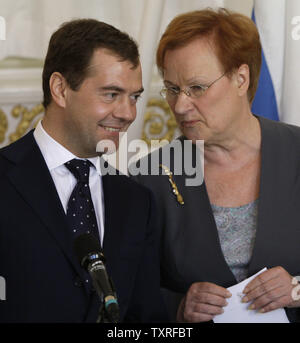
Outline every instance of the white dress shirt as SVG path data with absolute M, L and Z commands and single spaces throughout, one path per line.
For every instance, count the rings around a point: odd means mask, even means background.
M 75 158 L 80 159 L 73 154 L 51 137 L 44 129 L 40 120 L 33 134 L 47 165 L 56 187 L 57 191 L 65 212 L 67 212 L 67 205 L 71 194 L 77 182 L 75 176 L 66 168 L 65 163 Z M 96 216 L 101 244 L 103 245 L 104 227 L 104 202 L 100 164 L 100 157 L 88 158 L 88 159 L 95 167 L 90 167 L 89 185 Z

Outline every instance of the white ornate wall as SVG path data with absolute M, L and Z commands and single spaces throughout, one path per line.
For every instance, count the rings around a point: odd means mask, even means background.
M 0 147 L 4 146 L 14 141 L 19 138 L 26 132 L 35 126 L 37 121 L 43 116 L 41 79 L 42 67 L 42 59 L 17 59 L 13 58 L 8 60 L 0 61 Z M 133 133 L 129 131 L 129 138 L 142 138 L 148 142 L 151 139 L 166 139 L 171 140 L 180 134 L 176 126 L 174 118 L 167 105 L 162 99 L 159 94 L 162 84 L 160 78 L 157 74 L 156 69 L 152 67 L 152 76 L 150 67 L 144 74 L 144 83 L 150 82 L 150 86 L 146 93 L 144 103 L 138 105 L 139 114 L 137 115 L 143 120 L 138 120 L 132 125 L 135 126 L 139 121 L 138 128 Z M 196 1 L 192 0 L 187 0 L 183 1 L 179 0 L 166 1 L 166 5 L 164 9 L 164 22 L 168 16 L 174 17 L 174 10 L 170 6 L 177 6 L 185 11 L 204 7 L 208 5 L 214 6 L 224 4 L 224 6 L 243 13 L 247 15 L 251 14 L 253 0 L 200 0 Z M 149 51 L 145 50 L 145 46 L 149 45 L 149 39 L 142 36 L 155 34 L 150 30 L 142 30 L 140 34 L 140 38 L 142 42 L 147 41 L 146 45 L 141 44 L 142 60 L 143 65 L 149 64 Z M 161 0 L 155 0 L 156 4 L 156 9 L 153 4 L 153 0 L 148 4 L 147 0 L 143 0 L 147 4 L 149 11 L 156 11 Z M 0 16 L 1 14 L 1 3 L 8 0 L 0 0 Z M 150 46 L 155 46 L 156 42 L 152 42 Z M 145 12 L 143 17 L 147 18 Z M 148 19 L 150 27 L 151 22 Z M 145 19 L 144 24 L 148 21 Z M 67 1 L 71 4 L 71 0 Z
M 41 68 L 20 68 L 8 69 L 0 69 L 0 146 L 6 145 L 14 141 L 22 136 L 26 132 L 34 126 L 37 120 L 41 117 L 44 110 L 41 104 L 42 99 L 41 82 Z

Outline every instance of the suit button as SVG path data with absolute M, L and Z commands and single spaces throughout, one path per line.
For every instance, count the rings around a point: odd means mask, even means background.
M 74 280 L 74 285 L 77 287 L 82 287 L 83 286 L 83 282 L 82 281 L 80 278 L 80 277 L 77 276 Z

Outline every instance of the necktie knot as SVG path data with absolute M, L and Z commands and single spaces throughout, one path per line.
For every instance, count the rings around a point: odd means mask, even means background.
M 65 164 L 65 165 L 72 174 L 74 175 L 78 182 L 87 183 L 88 185 L 89 178 L 89 174 L 91 162 L 90 162 L 87 160 L 73 159 L 66 163 Z

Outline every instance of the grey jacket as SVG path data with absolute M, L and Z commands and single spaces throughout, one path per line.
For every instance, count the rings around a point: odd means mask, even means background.
M 173 179 L 179 192 L 182 196 L 184 204 L 180 203 L 172 188 L 168 175 L 153 176 L 149 175 L 140 175 L 132 177 L 137 181 L 152 190 L 158 204 L 158 216 L 160 228 L 162 232 L 161 241 L 161 284 L 167 305 L 169 309 L 171 320 L 175 320 L 176 310 L 180 300 L 190 287 L 192 283 L 204 281 L 214 283 L 224 287 L 228 287 L 238 283 L 227 264 L 221 249 L 215 222 L 204 181 L 200 186 L 186 186 L 185 182 L 188 177 L 183 171 L 183 175 L 173 175 Z M 300 275 L 300 128 L 258 117 L 260 122 L 262 137 L 261 149 L 262 153 L 257 232 L 252 256 L 249 266 L 248 277 L 265 267 L 269 268 L 282 265 L 291 275 Z M 286 309 L 290 321 L 300 321 L 300 309 Z M 173 170 L 175 157 L 171 150 L 169 169 Z M 159 156 L 166 147 L 152 153 Z M 185 138 L 180 136 L 179 141 L 182 145 Z M 143 159 L 151 160 L 151 154 Z

